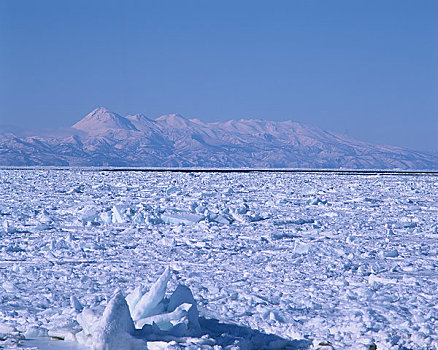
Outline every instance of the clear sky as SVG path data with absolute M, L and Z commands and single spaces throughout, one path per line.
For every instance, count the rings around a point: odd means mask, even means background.
M 188 117 L 209 121 L 249 118 L 280 120 L 292 119 L 346 134 L 366 141 L 398 145 L 421 150 L 438 151 L 438 1 L 434 0 L 329 0 L 268 0 L 264 1 L 224 0 L 141 0 L 137 1 L 59 0 L 0 0 L 0 123 L 31 127 L 70 126 L 97 106 L 105 106 L 123 115 L 142 112 L 150 117 L 176 112 Z

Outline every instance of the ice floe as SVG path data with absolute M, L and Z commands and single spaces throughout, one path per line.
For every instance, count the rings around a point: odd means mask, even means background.
M 91 341 L 108 305 L 113 305 L 107 321 L 119 310 L 119 303 L 111 303 L 118 288 L 124 297 L 130 314 L 141 298 L 145 310 L 133 317 L 134 332 L 115 323 L 110 328 L 123 330 L 125 339 L 140 339 L 149 348 L 273 348 L 310 349 L 323 346 L 350 350 L 372 348 L 398 350 L 436 349 L 438 322 L 437 276 L 438 238 L 438 182 L 434 176 L 341 176 L 332 174 L 240 173 L 101 172 L 72 170 L 1 170 L 0 190 L 0 323 L 5 326 L 0 341 L 0 347 L 21 349 L 34 341 L 41 347 L 47 336 L 66 340 L 46 344 L 60 344 L 66 349 L 80 338 Z M 165 266 L 170 266 L 169 277 L 162 280 L 161 287 L 152 287 L 160 278 Z M 101 326 L 99 339 L 111 339 Z

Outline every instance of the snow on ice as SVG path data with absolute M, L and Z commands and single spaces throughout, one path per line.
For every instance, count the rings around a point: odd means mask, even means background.
M 4 170 L 0 170 L 0 348 L 9 349 L 234 349 L 438 349 L 438 178 L 434 176 L 394 175 L 360 175 L 277 173 L 227 173 L 109 172 L 80 170 Z

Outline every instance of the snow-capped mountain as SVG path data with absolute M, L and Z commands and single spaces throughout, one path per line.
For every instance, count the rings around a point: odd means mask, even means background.
M 81 120 L 72 126 L 72 128 L 84 131 L 91 134 L 103 134 L 111 130 L 137 130 L 130 120 L 110 111 L 103 107 L 101 107 L 94 110 L 86 116 Z
M 9 132 L 0 133 L 0 165 L 7 166 L 54 165 L 69 166 L 106 166 L 182 167 L 318 168 L 381 169 L 438 169 L 438 155 L 404 149 L 399 147 L 375 145 L 307 125 L 291 121 L 244 120 L 221 122 L 205 123 L 197 119 L 187 119 L 178 114 L 163 115 L 155 119 L 151 119 L 142 114 L 131 115 L 124 117 L 101 106 L 68 129 L 21 134 Z

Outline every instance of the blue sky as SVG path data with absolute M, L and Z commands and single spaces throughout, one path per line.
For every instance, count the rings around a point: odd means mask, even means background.
M 72 124 L 97 106 L 105 106 L 123 115 L 142 112 L 151 117 L 174 112 L 208 121 L 248 118 L 280 120 L 292 119 L 349 135 L 367 141 L 397 145 L 423 150 L 438 151 L 438 2 L 434 0 L 410 1 L 399 0 L 337 1 L 290 0 L 260 1 L 194 0 L 118 1 L 0 0 L 0 123 L 31 127 L 67 126 Z

